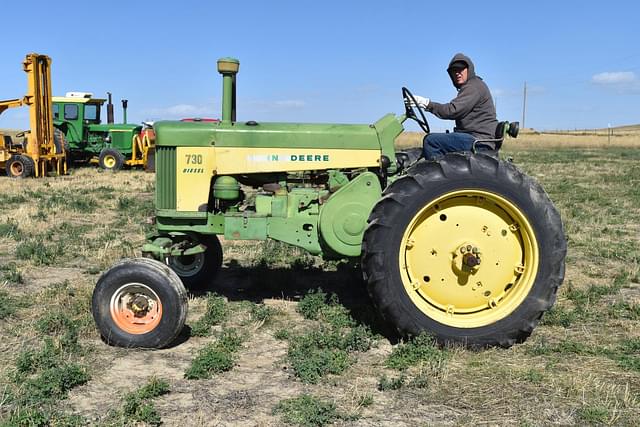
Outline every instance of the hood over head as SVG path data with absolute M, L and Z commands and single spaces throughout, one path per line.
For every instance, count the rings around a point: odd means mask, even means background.
M 457 53 L 451 60 L 448 66 L 447 71 L 452 81 L 453 85 L 457 88 L 459 88 L 455 82 L 454 77 L 452 73 L 452 69 L 459 63 L 465 64 L 468 69 L 468 74 L 467 81 L 475 77 L 476 77 L 474 64 L 469 57 L 462 53 Z

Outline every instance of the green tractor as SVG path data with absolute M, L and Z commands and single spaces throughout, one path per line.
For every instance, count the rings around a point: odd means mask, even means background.
M 113 117 L 113 106 L 110 92 L 107 107 L 107 124 L 102 124 L 101 119 L 101 110 L 106 99 L 94 98 L 92 93 L 78 92 L 69 92 L 63 97 L 53 97 L 54 126 L 58 137 L 64 136 L 65 147 L 71 160 L 96 161 L 101 168 L 109 170 L 119 170 L 125 166 L 142 166 L 146 168 L 148 164 L 152 162 L 153 152 L 153 142 L 150 138 L 150 133 L 140 125 L 127 124 L 126 115 L 127 100 L 123 100 L 124 123 L 115 125 Z
M 106 342 L 118 346 L 159 348 L 170 344 L 183 329 L 187 310 L 187 290 L 209 286 L 222 265 L 222 250 L 218 235 L 227 240 L 278 240 L 326 258 L 359 261 L 370 296 L 384 318 L 406 337 L 428 332 L 442 343 L 459 343 L 470 347 L 509 346 L 525 340 L 554 301 L 564 277 L 566 243 L 560 215 L 540 185 L 509 162 L 498 159 L 497 152 L 452 153 L 435 162 L 416 158 L 415 151 L 395 152 L 394 143 L 407 119 L 414 119 L 429 133 L 425 115 L 412 107 L 413 94 L 403 87 L 405 111 L 402 115 L 387 114 L 371 125 L 309 124 L 241 122 L 235 121 L 235 88 L 239 62 L 231 57 L 218 60 L 218 70 L 223 76 L 223 106 L 221 122 L 157 122 L 154 126 L 156 134 L 156 231 L 142 250 L 144 258 L 121 261 L 103 274 L 95 286 L 92 303 L 93 316 Z M 502 123 L 495 137 L 499 146 L 507 132 L 516 137 L 515 127 Z

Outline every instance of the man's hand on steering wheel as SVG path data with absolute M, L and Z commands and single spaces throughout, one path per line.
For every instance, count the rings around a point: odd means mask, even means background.
M 422 130 L 429 134 L 430 130 L 426 117 L 423 110 L 427 107 L 430 101 L 426 98 L 413 95 L 407 88 L 403 87 L 402 91 L 406 114 L 407 117 L 412 119 L 418 123 Z M 416 107 L 419 114 L 419 117 L 416 113 Z
M 417 104 L 414 106 L 416 106 L 422 109 L 426 109 L 430 102 L 430 99 L 428 98 L 416 95 L 414 95 L 414 98 Z

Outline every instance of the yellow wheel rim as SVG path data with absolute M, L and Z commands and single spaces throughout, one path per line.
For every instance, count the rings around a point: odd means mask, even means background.
M 103 159 L 103 163 L 106 168 L 111 169 L 115 167 L 116 163 L 116 158 L 112 155 L 106 155 Z
M 494 193 L 477 190 L 461 190 L 446 194 L 431 202 L 419 211 L 411 220 L 402 238 L 399 257 L 402 280 L 405 289 L 414 304 L 427 316 L 445 325 L 460 328 L 472 328 L 485 326 L 496 322 L 508 316 L 522 303 L 534 285 L 539 259 L 538 246 L 533 229 L 524 214 L 508 200 Z

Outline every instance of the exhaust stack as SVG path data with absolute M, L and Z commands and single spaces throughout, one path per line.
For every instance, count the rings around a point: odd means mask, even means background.
M 122 99 L 121 102 L 122 102 L 123 112 L 123 123 L 126 124 L 127 124 L 127 112 L 128 100 L 124 99 Z
M 217 68 L 219 73 L 223 75 L 223 92 L 222 115 L 222 123 L 232 123 L 236 121 L 236 75 L 239 70 L 239 60 L 226 57 L 228 58 L 222 58 L 217 61 Z
M 109 124 L 113 124 L 114 122 L 114 107 L 112 101 L 112 94 L 111 92 L 107 92 L 108 97 L 107 112 L 107 123 Z

